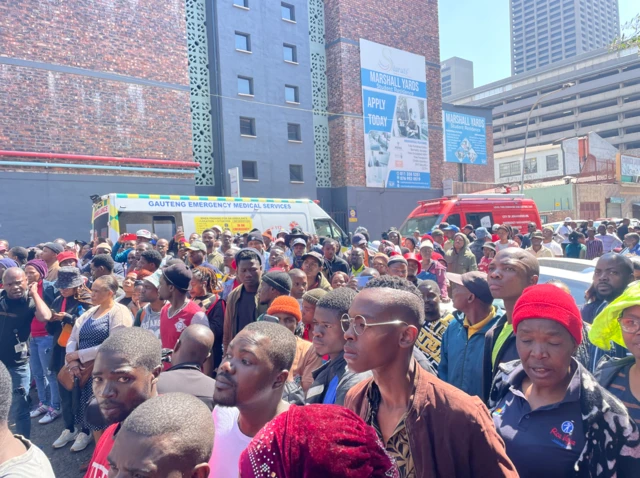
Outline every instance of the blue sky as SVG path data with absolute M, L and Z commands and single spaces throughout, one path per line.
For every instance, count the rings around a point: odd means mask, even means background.
M 455 56 L 474 61 L 474 78 L 476 87 L 510 76 L 510 47 L 509 0 L 439 0 L 440 42 L 441 56 L 442 60 Z M 621 26 L 640 12 L 640 0 L 619 0 Z

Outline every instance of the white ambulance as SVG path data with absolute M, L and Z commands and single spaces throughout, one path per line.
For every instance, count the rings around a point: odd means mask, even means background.
M 262 231 L 270 229 L 274 236 L 281 230 L 289 231 L 296 226 L 306 232 L 336 239 L 344 246 L 350 241 L 348 236 L 318 204 L 308 199 L 276 199 L 215 197 L 111 193 L 101 197 L 93 196 L 92 230 L 93 238 L 104 237 L 116 242 L 121 233 L 134 233 L 140 229 L 146 229 L 156 234 L 159 238 L 172 239 L 180 226 L 187 238 L 194 232 L 202 234 L 203 230 L 217 225 L 224 229 L 228 228 L 234 233 L 244 233 L 256 228 Z

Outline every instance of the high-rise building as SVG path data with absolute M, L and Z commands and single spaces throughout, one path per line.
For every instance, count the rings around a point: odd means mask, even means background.
M 510 0 L 511 37 L 511 56 L 512 74 L 515 75 L 593 50 L 607 46 L 620 32 L 618 0 Z
M 457 57 L 453 57 L 441 62 L 442 95 L 443 99 L 449 96 L 459 94 L 474 88 L 473 67 L 473 62 Z

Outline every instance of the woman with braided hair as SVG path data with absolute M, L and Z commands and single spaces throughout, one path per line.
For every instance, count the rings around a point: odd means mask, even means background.
M 226 302 L 220 297 L 221 288 L 215 272 L 207 267 L 198 266 L 192 269 L 192 279 L 190 285 L 190 295 L 193 301 L 201 307 L 205 312 L 208 318 L 210 327 L 214 335 L 215 339 L 212 354 L 213 360 L 211 366 L 205 366 L 203 371 L 209 375 L 215 376 L 215 371 L 222 360 L 222 346 L 224 317 L 226 308 Z

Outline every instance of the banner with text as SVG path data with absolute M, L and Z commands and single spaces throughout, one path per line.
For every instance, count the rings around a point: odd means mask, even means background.
M 486 165 L 487 161 L 486 130 L 486 120 L 484 117 L 472 116 L 451 111 L 443 110 L 444 142 L 444 150 L 445 162 L 463 164 Z
M 362 84 L 366 173 L 366 187 L 405 188 L 430 188 L 430 172 L 425 57 L 365 40 L 360 38 L 361 80 Z

